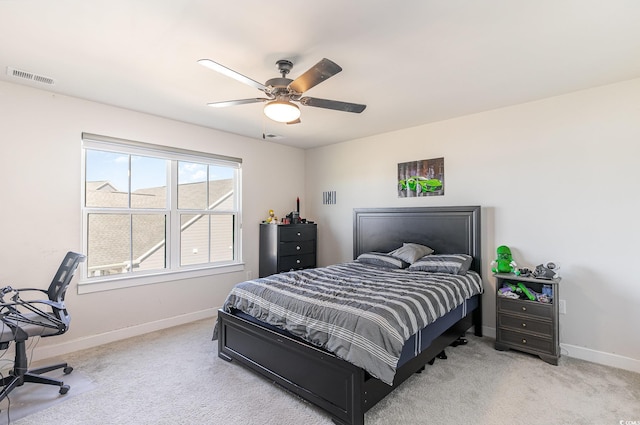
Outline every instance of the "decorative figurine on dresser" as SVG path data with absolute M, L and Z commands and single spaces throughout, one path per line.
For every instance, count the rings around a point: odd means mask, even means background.
M 316 224 L 300 218 L 297 212 L 293 212 L 286 217 L 287 224 L 262 222 L 260 226 L 259 271 L 259 277 L 264 277 L 274 274 L 299 269 L 312 268 L 316 267 L 317 228 Z
M 561 279 L 556 273 L 540 273 L 540 268 L 535 269 L 538 273 L 531 273 L 527 268 L 515 270 L 511 273 L 494 273 L 497 282 L 496 301 L 496 334 L 495 349 L 501 351 L 512 349 L 536 355 L 546 362 L 557 366 L 560 356 L 559 333 L 559 283 Z

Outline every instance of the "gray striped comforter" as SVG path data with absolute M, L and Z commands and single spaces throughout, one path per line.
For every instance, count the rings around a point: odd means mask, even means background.
M 470 271 L 464 276 L 439 273 L 412 272 L 405 269 L 399 270 L 385 269 L 356 262 L 284 273 L 237 284 L 227 298 L 223 307 L 225 311 L 240 310 L 262 321 L 283 329 L 360 367 L 387 384 L 392 384 L 397 363 L 405 342 L 419 330 L 455 308 L 473 295 L 482 293 L 481 279 L 477 273 Z

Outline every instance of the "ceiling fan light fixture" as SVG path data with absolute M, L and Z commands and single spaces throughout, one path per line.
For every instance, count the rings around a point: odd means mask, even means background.
M 267 117 L 277 122 L 286 123 L 291 122 L 297 120 L 300 116 L 300 111 L 298 106 L 288 101 L 278 100 L 274 100 L 266 104 L 264 108 L 264 112 Z

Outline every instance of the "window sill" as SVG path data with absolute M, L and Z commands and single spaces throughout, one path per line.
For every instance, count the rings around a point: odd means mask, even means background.
M 77 294 L 85 294 L 113 290 L 172 281 L 229 273 L 244 271 L 244 263 L 237 264 L 171 272 L 164 271 L 160 273 L 143 275 L 128 276 L 124 277 L 120 275 L 109 278 L 97 280 L 91 280 L 85 279 L 80 281 L 77 286 Z

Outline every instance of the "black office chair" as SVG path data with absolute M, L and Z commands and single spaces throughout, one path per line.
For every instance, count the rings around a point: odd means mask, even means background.
M 79 264 L 86 259 L 84 255 L 68 251 L 47 290 L 32 288 L 14 289 L 9 286 L 2 288 L 0 292 L 0 349 L 7 349 L 11 342 L 15 342 L 15 360 L 14 367 L 10 374 L 0 380 L 3 388 L 0 394 L 0 401 L 4 400 L 13 389 L 22 385 L 27 382 L 59 386 L 59 394 L 65 394 L 69 391 L 70 387 L 59 380 L 40 375 L 58 369 L 63 369 L 64 374 L 69 374 L 74 369 L 66 363 L 28 370 L 26 346 L 26 341 L 31 337 L 37 336 L 46 337 L 62 334 L 66 332 L 69 326 L 70 318 L 64 303 L 65 294 L 68 286 Z M 46 294 L 49 299 L 31 300 L 24 300 L 22 295 L 28 292 L 37 292 Z M 5 301 L 5 296 L 10 299 Z

